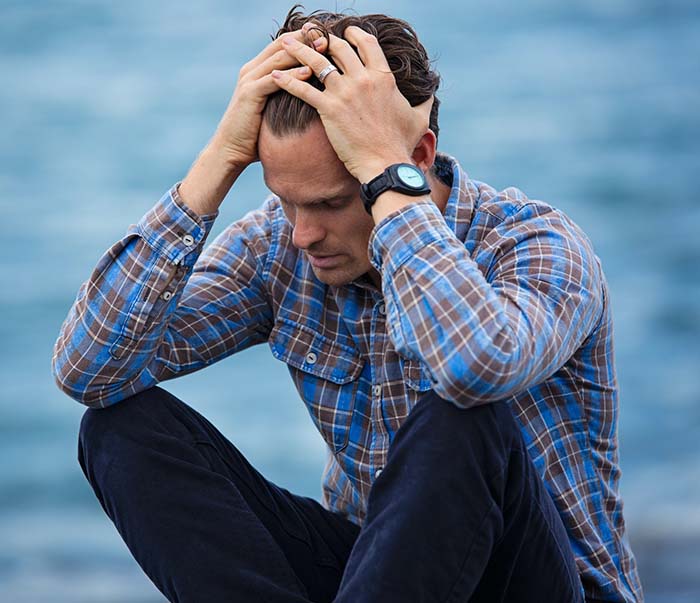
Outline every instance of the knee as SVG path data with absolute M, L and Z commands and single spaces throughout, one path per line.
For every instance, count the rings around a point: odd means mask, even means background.
M 166 391 L 159 387 L 152 387 L 105 408 L 90 408 L 85 411 L 80 422 L 79 435 L 79 450 L 84 453 L 88 450 L 95 451 L 116 444 L 117 440 L 136 439 L 138 434 L 165 422 L 164 414 L 167 413 L 167 406 L 172 404 L 171 398 L 176 399 Z M 127 433 L 130 438 L 123 438 Z
M 507 402 L 501 401 L 465 408 L 460 407 L 448 400 L 441 398 L 431 390 L 422 398 L 410 415 L 416 413 L 415 420 L 417 431 L 424 431 L 434 435 L 438 435 L 446 442 L 465 451 L 465 446 L 470 448 L 478 443 L 487 444 L 499 449 L 511 449 L 515 443 L 519 443 L 522 437 L 520 430 Z

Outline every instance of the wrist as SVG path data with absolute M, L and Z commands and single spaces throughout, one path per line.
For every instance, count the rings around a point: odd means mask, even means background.
M 236 158 L 230 148 L 222 138 L 220 138 L 217 131 L 210 140 L 202 152 L 207 154 L 212 162 L 219 165 L 222 172 L 227 175 L 231 175 L 236 177 L 242 173 L 249 164 Z
M 413 163 L 411 157 L 403 154 L 398 154 L 393 156 L 389 156 L 379 159 L 373 159 L 372 161 L 364 162 L 361 166 L 357 168 L 355 175 L 359 182 L 363 184 L 367 183 L 380 174 L 389 166 L 400 163 Z
M 223 200 L 233 184 L 243 170 L 241 167 L 228 161 L 226 156 L 216 144 L 210 143 L 204 148 L 191 167 L 178 189 L 181 200 L 199 215 L 203 215 L 216 213 Z

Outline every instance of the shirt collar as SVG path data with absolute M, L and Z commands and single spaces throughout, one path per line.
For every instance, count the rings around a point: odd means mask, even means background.
M 447 225 L 455 234 L 460 241 L 465 241 L 471 222 L 474 209 L 478 195 L 478 190 L 476 186 L 471 180 L 455 158 L 442 152 L 438 152 L 435 161 L 435 173 L 439 179 L 451 188 L 443 216 Z M 366 273 L 347 284 L 377 293 L 378 289 Z
M 464 241 L 471 222 L 478 195 L 478 190 L 476 186 L 454 157 L 438 151 L 435 162 L 437 176 L 452 188 L 450 192 L 443 216 L 447 225 L 455 234 L 460 241 Z

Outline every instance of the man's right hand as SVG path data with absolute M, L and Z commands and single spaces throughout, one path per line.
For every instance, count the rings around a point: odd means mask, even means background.
M 270 74 L 274 70 L 284 70 L 297 79 L 307 79 L 311 74 L 311 70 L 299 65 L 298 61 L 285 51 L 281 41 L 285 37 L 292 37 L 304 43 L 304 34 L 300 30 L 284 34 L 272 42 L 259 54 L 241 68 L 237 84 L 230 102 L 212 138 L 194 163 L 178 189 L 182 201 L 200 215 L 215 213 L 235 180 L 246 167 L 257 160 L 257 142 L 262 119 L 262 113 L 268 96 L 281 89 Z

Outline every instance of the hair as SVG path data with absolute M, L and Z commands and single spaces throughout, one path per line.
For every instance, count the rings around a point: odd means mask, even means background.
M 298 30 L 308 21 L 313 22 L 317 31 L 329 39 L 329 33 L 342 38 L 347 27 L 356 25 L 376 37 L 385 55 L 400 91 L 413 107 L 422 103 L 435 94 L 440 82 L 440 76 L 432 67 L 430 60 L 414 29 L 405 21 L 382 14 L 356 15 L 319 11 L 305 15 L 297 9 L 304 7 L 297 4 L 290 9 L 283 24 L 273 36 L 273 40 L 285 33 Z M 284 90 L 269 95 L 262 117 L 274 135 L 280 136 L 303 132 L 319 116 L 315 108 Z M 438 120 L 439 99 L 435 97 L 430 114 L 429 127 L 437 138 L 439 133 Z M 322 90 L 324 85 L 313 75 L 306 81 L 316 88 Z M 333 63 L 332 57 L 326 57 Z

